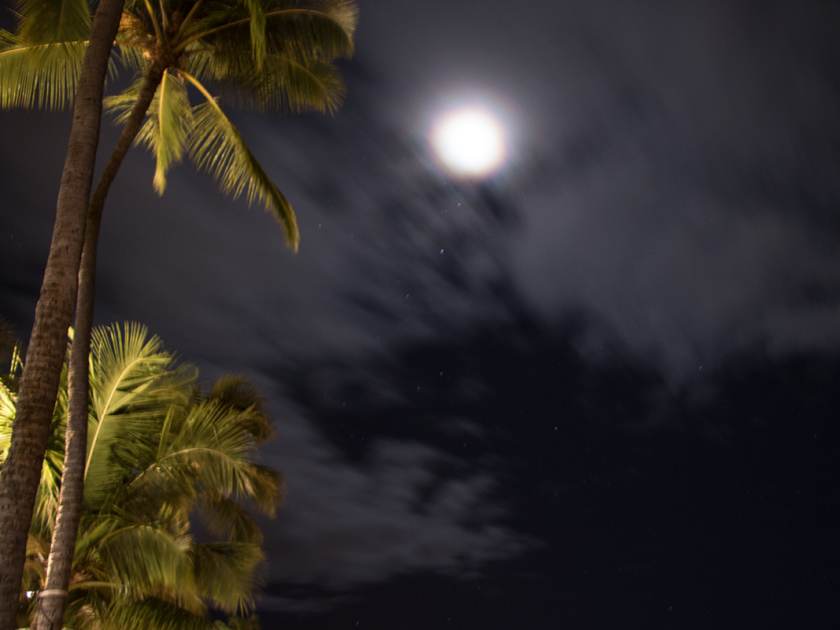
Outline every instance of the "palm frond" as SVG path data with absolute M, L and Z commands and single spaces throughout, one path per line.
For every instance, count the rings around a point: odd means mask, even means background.
M 270 467 L 254 464 L 250 473 L 250 478 L 253 488 L 248 497 L 262 513 L 273 518 L 285 499 L 286 493 L 285 477 Z
M 250 460 L 258 444 L 251 431 L 250 410 L 241 411 L 222 405 L 212 399 L 193 405 L 182 420 L 176 422 L 178 426 L 170 427 L 170 436 L 159 456 L 137 475 L 130 485 L 129 490 L 163 497 L 167 491 L 194 497 L 206 492 L 213 496 L 232 497 L 250 499 L 260 506 L 274 504 L 280 487 Z
M 167 70 L 163 74 L 152 111 L 157 123 L 155 143 L 156 167 L 153 183 L 155 190 L 162 195 L 166 186 L 166 173 L 170 166 L 180 161 L 184 153 L 186 141 L 191 125 L 192 111 L 185 86 L 180 77 Z
M 265 172 L 263 168 L 245 144 L 239 132 L 204 85 L 189 73 L 183 72 L 184 78 L 196 87 L 206 101 L 194 108 L 194 127 L 189 143 L 190 153 L 198 168 L 209 172 L 216 180 L 222 190 L 234 198 L 244 196 L 250 204 L 258 202 L 271 212 L 283 226 L 288 245 L 296 251 L 299 245 L 299 230 L 296 217 L 292 206 Z
M 158 194 L 164 194 L 167 181 L 166 176 L 168 169 L 182 159 L 186 148 L 186 142 L 192 126 L 192 110 L 184 83 L 177 71 L 167 70 L 163 74 L 161 82 L 148 109 L 147 117 L 135 139 L 135 144 L 143 144 L 155 155 L 156 163 L 153 185 Z M 103 104 L 105 109 L 114 115 L 119 125 L 126 122 L 139 95 L 143 80 L 139 78 L 121 93 L 104 99 Z
M 262 70 L 263 64 L 265 59 L 267 46 L 266 37 L 266 17 L 263 8 L 263 2 L 260 0 L 242 0 L 245 7 L 249 15 L 249 29 L 252 57 L 255 66 L 258 71 Z
M 80 75 L 83 56 L 87 46 L 87 40 L 83 39 L 53 43 L 29 43 L 7 32 L 0 34 L 0 108 L 38 108 L 56 110 L 66 108 L 73 100 Z
M 46 573 L 46 567 L 40 559 L 48 556 L 50 549 L 50 540 L 48 536 L 40 535 L 36 532 L 30 532 L 26 544 L 26 559 L 24 567 L 24 575 L 23 580 L 24 584 L 35 586 L 40 584 L 45 577 Z
M 259 545 L 245 542 L 227 542 L 221 543 L 196 544 L 193 549 L 197 587 L 202 596 L 210 600 L 217 607 L 230 614 L 246 614 L 253 609 L 254 574 L 257 567 L 263 560 L 263 555 Z
M 125 89 L 120 93 L 108 96 L 103 99 L 103 109 L 113 116 L 118 124 L 125 124 L 130 114 L 132 107 L 137 99 L 143 82 L 142 73 Z M 143 131 L 140 132 L 141 139 L 134 142 L 146 141 L 142 139 Z M 149 110 L 152 111 L 151 105 Z
M 196 372 L 190 367 L 175 368 L 173 356 L 162 348 L 162 343 L 158 337 L 149 335 L 148 330 L 140 324 L 127 323 L 122 326 L 115 325 L 96 329 L 92 336 L 91 397 L 88 450 L 85 474 L 85 500 L 96 504 L 120 485 L 126 472 L 125 467 L 142 467 L 153 458 L 155 445 L 150 439 L 159 428 L 170 406 L 186 404 Z M 120 460 L 116 461 L 114 449 L 118 445 L 122 447 Z
M 180 368 L 158 340 L 137 323 L 95 329 L 91 349 L 91 442 L 88 454 L 86 501 L 75 549 L 71 592 L 67 604 L 66 622 L 77 628 L 144 628 L 241 627 L 234 617 L 230 625 L 209 621 L 207 606 L 238 616 L 251 612 L 257 571 L 262 558 L 262 536 L 250 510 L 256 508 L 270 515 L 280 502 L 282 483 L 277 473 L 256 463 L 256 449 L 270 434 L 270 425 L 256 388 L 237 376 L 219 379 L 208 396 L 201 396 L 194 384 L 194 372 Z M 38 500 L 38 511 L 30 530 L 25 589 L 37 590 L 43 582 L 63 459 L 63 434 L 67 411 L 66 367 L 63 373 Z M 0 462 L 12 431 L 16 401 L 13 389 L 0 382 Z M 200 520 L 215 539 L 197 544 L 192 535 L 194 518 Z
M 117 44 L 117 52 L 121 65 L 131 70 L 140 75 L 144 75 L 149 63 L 146 52 L 142 47 L 131 45 L 124 45 L 121 41 L 118 35 Z
M 231 64 L 222 70 L 218 79 L 224 94 L 230 93 L 238 103 L 260 110 L 286 110 L 294 112 L 313 111 L 331 114 L 338 110 L 345 96 L 345 85 L 337 68 L 329 63 L 317 61 L 301 61 L 287 55 L 269 55 L 261 72 L 255 72 L 253 67 L 238 62 L 241 67 L 235 67 Z
M 16 411 L 16 397 L 9 387 L 0 381 L 0 461 L 4 459 L 10 445 L 12 428 Z
M 29 108 L 62 109 L 72 102 L 80 74 L 82 61 L 90 31 L 90 10 L 87 0 L 19 0 L 18 5 L 18 27 L 15 33 L 0 30 L 0 108 Z
M 331 61 L 337 58 L 352 56 L 354 48 L 353 38 L 357 22 L 358 12 L 356 3 L 350 0 L 311 0 L 302 2 L 294 0 L 276 0 L 272 2 L 263 2 L 264 7 L 266 52 L 290 55 L 299 60 Z M 217 52 L 226 48 L 242 50 L 243 40 L 250 41 L 253 18 L 245 5 L 233 5 L 227 12 L 215 11 L 193 23 L 185 37 L 182 49 L 197 41 L 210 46 Z
M 18 0 L 18 7 L 19 21 L 18 32 L 22 41 L 30 43 L 45 43 L 64 42 L 73 40 L 86 39 L 90 33 L 91 21 L 90 6 L 88 0 Z
M 11 353 L 9 369 L 9 378 L 14 379 L 22 370 L 23 365 L 22 360 L 22 352 L 19 345 L 15 344 L 12 349 Z
M 203 615 L 196 615 L 162 599 L 150 597 L 139 601 L 115 601 L 103 616 L 102 623 L 102 630 L 213 630 L 218 628 L 217 622 L 212 621 Z
M 264 400 L 254 385 L 242 377 L 233 375 L 225 375 L 216 380 L 209 395 L 210 399 L 217 401 L 226 407 L 243 413 L 241 421 L 257 442 L 262 442 L 268 439 L 272 434 L 271 423 L 264 406 Z
M 178 536 L 155 523 L 129 523 L 118 527 L 100 540 L 96 548 L 97 555 L 109 574 L 121 584 L 124 591 L 134 597 L 142 597 L 152 593 L 171 593 L 179 604 L 183 605 L 185 599 L 194 602 L 194 577 L 191 560 L 192 540 L 187 536 Z
M 262 533 L 257 523 L 248 511 L 236 500 L 221 496 L 207 497 L 199 503 L 198 516 L 202 522 L 213 535 L 220 536 L 227 541 L 237 541 L 258 544 L 262 542 Z

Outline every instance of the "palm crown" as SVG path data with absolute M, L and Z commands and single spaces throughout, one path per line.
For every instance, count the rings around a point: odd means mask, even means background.
M 270 436 L 270 425 L 253 388 L 239 378 L 221 378 L 207 397 L 197 394 L 194 368 L 176 365 L 171 354 L 143 326 L 128 324 L 95 330 L 91 356 L 91 397 L 84 511 L 74 558 L 67 621 L 71 627 L 156 628 L 223 627 L 207 621 L 207 606 L 236 616 L 251 610 L 255 570 L 262 558 L 260 533 L 248 506 L 272 514 L 281 495 L 277 473 L 255 463 L 255 448 Z M 25 588 L 36 592 L 42 586 L 46 553 L 57 507 L 67 401 L 65 380 L 61 388 L 28 545 Z M 0 462 L 8 446 L 15 406 L 14 390 L 0 383 Z M 190 521 L 199 519 L 207 533 L 199 539 Z
M 153 152 L 156 163 L 153 185 L 162 195 L 168 170 L 185 156 L 214 177 L 225 193 L 262 204 L 279 218 L 290 246 L 297 248 L 299 236 L 294 210 L 254 156 L 219 102 L 223 99 L 260 110 L 271 109 L 334 111 L 343 97 L 343 84 L 333 61 L 352 54 L 357 13 L 355 2 L 348 0 L 127 0 L 115 44 L 117 52 L 110 69 L 113 78 L 123 69 L 136 75 L 136 80 L 121 93 L 106 99 L 106 107 L 126 121 L 145 84 L 154 83 L 155 94 L 137 140 Z M 88 0 L 20 0 L 17 32 L 0 31 L 0 107 L 62 108 L 70 104 L 75 93 L 91 21 Z

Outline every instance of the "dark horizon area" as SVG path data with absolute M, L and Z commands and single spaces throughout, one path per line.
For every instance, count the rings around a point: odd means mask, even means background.
M 224 372 L 246 375 L 264 394 L 278 433 L 261 457 L 285 474 L 288 496 L 275 521 L 264 521 L 267 561 L 258 612 L 264 627 L 290 630 L 570 628 L 837 628 L 840 620 L 834 601 L 840 587 L 840 430 L 836 418 L 840 405 L 840 4 L 836 2 L 592 2 L 362 2 L 357 56 L 340 65 L 349 87 L 346 104 L 335 116 L 233 113 L 242 134 L 296 207 L 301 223 L 301 252 L 292 256 L 271 216 L 220 195 L 212 181 L 184 163 L 174 170 L 162 199 L 151 188 L 154 165 L 145 151 L 132 150 L 106 207 L 98 275 L 97 322 L 140 320 L 209 383 Z M 0 174 L 5 195 L 0 246 L 1 317 L 21 340 L 28 335 L 46 254 L 68 126 L 67 114 L 2 111 Z M 481 181 L 461 182 L 443 169 L 429 145 L 429 126 L 451 104 L 480 103 L 500 112 L 510 140 L 508 160 L 499 173 Z M 116 126 L 105 121 L 100 158 L 114 142 Z

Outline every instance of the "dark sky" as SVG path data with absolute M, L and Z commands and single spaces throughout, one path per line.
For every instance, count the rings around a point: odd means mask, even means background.
M 181 165 L 162 200 L 151 191 L 152 161 L 138 150 L 128 159 L 108 203 L 101 251 L 98 321 L 143 320 L 209 380 L 223 372 L 245 373 L 262 387 L 276 419 L 277 437 L 263 456 L 287 476 L 289 497 L 277 520 L 266 525 L 269 562 L 260 610 L 265 627 L 297 629 L 720 628 L 837 628 L 840 620 L 835 602 L 840 579 L 838 460 L 840 443 L 840 4 L 834 0 L 795 2 L 452 1 L 362 0 L 357 58 L 343 66 L 349 85 L 348 103 L 336 117 L 237 114 L 236 119 L 255 152 L 298 209 L 303 231 L 300 255 L 289 254 L 271 217 L 217 194 L 212 181 Z M 68 124 L 61 114 L 2 113 L 1 315 L 27 335 L 46 252 Z M 436 112 L 465 99 L 502 109 L 512 134 L 511 162 L 500 174 L 480 184 L 454 181 L 437 167 L 425 135 Z M 114 125 L 107 123 L 104 146 L 114 142 Z

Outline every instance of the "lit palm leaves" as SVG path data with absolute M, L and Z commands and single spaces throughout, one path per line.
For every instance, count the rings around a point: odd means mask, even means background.
M 129 324 L 95 330 L 91 358 L 90 442 L 86 469 L 85 510 L 77 543 L 67 621 L 73 627 L 205 628 L 211 625 L 206 616 L 207 605 L 234 615 L 251 610 L 255 568 L 262 561 L 261 535 L 248 506 L 272 515 L 281 496 L 277 474 L 254 463 L 255 448 L 270 435 L 270 426 L 252 387 L 236 378 L 221 379 L 207 398 L 196 395 L 194 369 L 175 365 L 174 358 L 142 326 Z M 45 465 L 31 539 L 26 574 L 31 590 L 43 576 L 43 548 L 48 540 L 57 498 L 63 443 L 60 438 L 67 408 L 58 406 L 51 449 L 57 468 Z M 0 461 L 8 444 L 14 410 L 14 392 L 0 384 Z M 199 519 L 215 540 L 199 543 L 192 535 L 191 517 Z M 123 625 L 126 619 L 144 623 Z
M 72 100 L 81 71 L 82 58 L 88 41 L 68 41 L 59 45 L 41 44 L 23 44 L 17 38 L 6 32 L 0 30 L 0 108 L 35 108 L 56 110 L 66 107 Z
M 338 58 L 352 55 L 357 8 L 352 0 L 127 0 L 116 43 L 121 65 L 143 77 L 152 64 L 162 65 L 165 70 L 146 124 L 137 140 L 153 151 L 156 163 L 153 185 L 159 193 L 165 192 L 167 171 L 188 154 L 199 168 L 211 174 L 226 194 L 260 204 L 273 213 L 283 227 L 289 245 L 296 249 L 300 238 L 293 209 L 251 151 L 216 97 L 218 93 L 228 102 L 261 110 L 282 109 L 333 112 L 344 96 L 343 84 L 333 62 Z M 25 0 L 20 3 L 21 26 L 17 35 L 0 31 L 0 107 L 64 107 L 73 99 L 90 21 L 86 0 Z M 123 119 L 138 95 L 139 80 L 125 92 L 106 101 Z M 186 87 L 194 90 L 196 103 L 192 104 Z M 38 18 L 43 24 L 31 26 Z
M 82 58 L 90 29 L 91 19 L 87 0 L 23 0 L 18 3 L 17 11 L 20 27 L 16 34 L 0 29 L 0 107 L 6 108 L 13 107 L 56 109 L 63 108 L 72 101 L 80 74 Z

